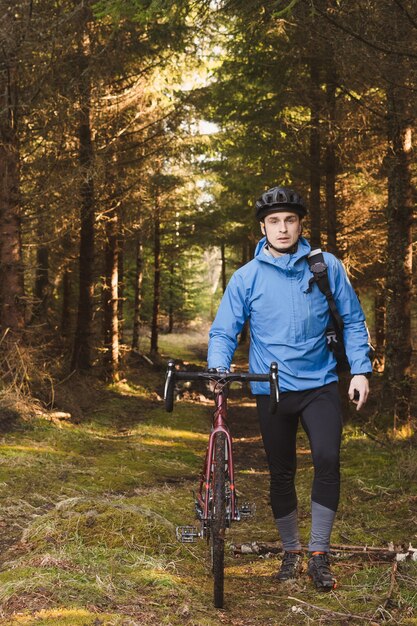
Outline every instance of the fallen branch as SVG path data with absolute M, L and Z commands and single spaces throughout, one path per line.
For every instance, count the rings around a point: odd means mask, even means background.
M 417 561 L 417 551 L 410 543 L 407 551 L 400 547 L 397 549 L 392 545 L 384 547 L 361 545 L 331 544 L 330 549 L 331 553 L 345 552 L 350 554 L 365 555 L 376 557 L 386 560 L 400 561 L 409 560 Z M 272 554 L 278 554 L 283 552 L 282 545 L 278 542 L 250 542 L 252 543 L 232 544 L 231 548 L 234 554 L 255 554 L 259 555 Z M 307 550 L 307 546 L 301 549 Z
M 149 365 L 154 366 L 155 364 L 148 356 L 142 353 L 138 350 L 132 347 L 131 352 L 140 359 L 142 360 Z
M 389 447 L 389 443 L 380 439 L 367 431 L 363 428 L 361 426 L 361 431 L 369 438 L 377 443 L 382 446 Z

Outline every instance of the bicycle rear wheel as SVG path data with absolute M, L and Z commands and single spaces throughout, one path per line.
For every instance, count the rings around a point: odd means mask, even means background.
M 225 444 L 226 438 L 224 433 L 220 432 L 215 436 L 214 451 L 214 458 L 213 481 L 212 485 L 213 491 L 213 503 L 210 533 L 210 543 L 212 559 L 212 567 L 214 583 L 214 606 L 217 608 L 222 608 L 224 599 L 224 550 L 226 519 L 225 488 Z

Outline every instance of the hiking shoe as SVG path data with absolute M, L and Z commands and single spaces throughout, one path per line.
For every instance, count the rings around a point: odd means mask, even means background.
M 273 577 L 278 581 L 282 582 L 295 579 L 299 577 L 302 571 L 302 562 L 303 556 L 301 552 L 291 552 L 285 551 L 283 557 L 280 569 L 278 573 Z
M 336 580 L 332 574 L 330 567 L 328 553 L 313 553 L 308 563 L 307 572 L 318 590 L 325 591 L 330 591 L 336 587 Z

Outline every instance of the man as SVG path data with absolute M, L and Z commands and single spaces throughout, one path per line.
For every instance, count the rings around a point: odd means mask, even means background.
M 314 467 L 311 501 L 312 519 L 307 572 L 319 590 L 331 590 L 336 584 L 329 565 L 330 536 L 338 504 L 340 487 L 339 457 L 342 426 L 335 357 L 328 348 L 325 332 L 329 322 L 328 302 L 316 284 L 310 282 L 312 276 L 307 259 L 311 249 L 309 243 L 301 235 L 306 208 L 300 195 L 291 189 L 279 186 L 268 190 L 256 201 L 256 213 L 264 237 L 258 244 L 254 259 L 234 273 L 227 287 L 210 331 L 208 367 L 221 371 L 229 369 L 237 343 L 237 338 L 246 319 L 250 320 L 251 338 L 249 360 L 250 372 L 266 373 L 272 361 L 278 362 L 280 399 L 276 415 L 271 415 L 268 410 L 269 384 L 252 382 L 252 390 L 256 397 L 261 432 L 269 466 L 271 505 L 283 546 L 284 557 L 276 579 L 284 581 L 296 578 L 302 571 L 302 554 L 297 521 L 297 498 L 294 483 L 296 467 L 296 436 L 299 418 L 309 439 Z M 339 260 L 329 253 L 324 253 L 331 288 L 338 311 L 344 321 L 344 342 L 352 376 L 348 394 L 359 410 L 367 400 L 369 389 L 368 379 L 372 370 L 369 354 L 369 337 L 360 303 Z

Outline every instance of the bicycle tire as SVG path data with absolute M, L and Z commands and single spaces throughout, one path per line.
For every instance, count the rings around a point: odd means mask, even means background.
M 214 587 L 214 604 L 215 608 L 223 608 L 224 598 L 224 554 L 226 519 L 225 484 L 225 446 L 226 438 L 224 433 L 220 432 L 215 436 L 214 449 L 214 459 L 212 483 L 213 492 L 211 529 L 210 530 L 210 537 L 212 560 L 212 567 Z

